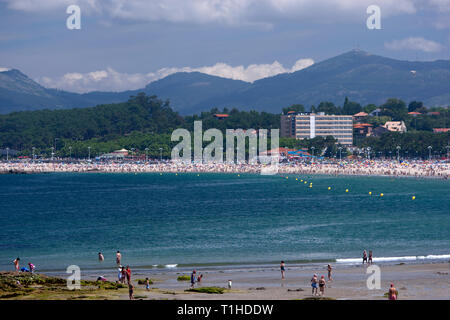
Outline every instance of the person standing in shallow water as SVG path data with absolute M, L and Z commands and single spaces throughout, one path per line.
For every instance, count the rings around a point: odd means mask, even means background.
M 365 249 L 363 252 L 363 264 L 366 263 L 367 263 L 367 253 Z
M 127 264 L 126 271 L 127 283 L 130 284 L 131 282 L 131 270 Z
M 102 253 L 100 251 L 98 254 L 98 258 L 100 262 L 104 261 L 104 257 Z
M 372 258 L 373 260 L 373 254 L 371 249 L 369 252 L 368 264 L 371 264 L 369 265 L 373 264 Z
M 121 255 L 120 251 L 117 251 L 116 256 L 116 261 L 117 265 L 120 265 L 121 263 Z
M 193 271 L 191 275 L 191 288 L 194 288 L 196 280 L 196 270 L 193 270 Z
M 284 280 L 285 278 L 285 265 L 284 261 L 281 261 L 280 265 L 280 269 L 282 278 L 280 279 Z

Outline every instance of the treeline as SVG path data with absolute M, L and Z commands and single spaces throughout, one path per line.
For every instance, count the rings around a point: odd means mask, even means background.
M 193 131 L 194 121 L 202 120 L 203 130 L 217 128 L 225 133 L 225 129 L 278 129 L 280 125 L 280 114 L 252 111 L 240 111 L 236 109 L 214 109 L 195 115 L 183 117 L 171 109 L 169 101 L 163 101 L 154 96 L 150 96 L 140 93 L 123 103 L 103 105 L 90 108 L 63 110 L 46 110 L 27 112 L 18 112 L 0 116 L 0 149 L 18 150 L 20 155 L 30 156 L 34 150 L 36 155 L 50 156 L 53 150 L 56 157 L 87 157 L 89 153 L 92 157 L 123 148 L 133 150 L 135 154 L 146 154 L 150 157 L 169 157 L 172 149 L 177 142 L 170 142 L 171 132 L 177 128 L 184 128 Z M 433 154 L 444 151 L 449 143 L 449 133 L 433 134 L 430 130 L 437 127 L 446 127 L 446 117 L 449 111 L 445 108 L 435 109 L 441 112 L 439 116 L 421 116 L 413 117 L 407 113 L 411 108 L 424 113 L 428 111 L 420 102 L 412 102 L 407 106 L 402 100 L 390 99 L 381 106 L 370 105 L 363 107 L 346 99 L 342 108 L 328 102 L 324 102 L 312 107 L 313 111 L 331 114 L 354 114 L 360 111 L 368 113 L 378 108 L 381 113 L 376 117 L 368 117 L 363 120 L 379 126 L 388 120 L 404 120 L 409 128 L 409 132 L 405 134 L 387 133 L 379 138 L 370 137 L 356 142 L 358 147 L 363 148 L 370 146 L 377 155 L 388 155 L 395 151 L 398 144 L 406 155 L 427 157 L 429 151 L 428 146 L 432 146 Z M 316 155 L 337 156 L 340 146 L 333 137 L 317 137 L 313 139 L 298 140 L 290 138 L 280 138 L 280 147 L 314 150 Z M 306 111 L 302 105 L 294 105 L 282 111 Z M 219 119 L 215 114 L 228 114 L 227 118 Z M 346 156 L 347 152 L 343 147 L 342 156 Z
M 398 152 L 402 157 L 413 158 L 420 158 L 424 159 L 428 158 L 431 152 L 433 158 L 445 156 L 449 150 L 450 146 L 450 132 L 444 133 L 435 133 L 424 131 L 415 131 L 411 132 L 402 133 L 394 132 L 387 132 L 378 138 L 374 137 L 368 137 L 358 143 L 358 147 L 367 150 L 367 146 L 371 148 L 372 157 L 392 157 L 397 155 L 397 147 L 399 147 Z
M 149 156 L 160 157 L 161 147 L 163 156 L 168 157 L 174 144 L 170 139 L 172 131 L 177 128 L 184 128 L 192 132 L 194 120 L 203 120 L 203 131 L 212 128 L 217 128 L 222 130 L 244 128 L 265 129 L 280 128 L 280 115 L 253 111 L 246 112 L 235 109 L 230 110 L 226 109 L 220 111 L 216 109 L 196 115 L 183 117 L 171 109 L 169 101 L 163 101 L 154 96 L 148 96 L 141 93 L 124 103 L 101 105 L 90 108 L 63 110 L 45 110 L 26 112 L 18 112 L 0 116 L 0 148 L 8 148 L 18 150 L 20 154 L 30 156 L 34 149 L 35 154 L 49 156 L 53 150 L 58 157 L 66 157 L 70 155 L 78 157 L 86 157 L 89 153 L 95 155 L 123 148 L 130 150 L 134 149 L 141 154 L 145 151 Z M 221 120 L 213 116 L 218 113 L 228 113 L 229 118 Z
M 377 116 L 366 117 L 363 121 L 378 126 L 383 124 L 387 121 L 404 121 L 408 130 L 425 131 L 433 131 L 433 128 L 446 128 L 448 124 L 448 119 L 450 115 L 450 111 L 448 107 L 444 108 L 445 107 L 426 108 L 421 101 L 411 101 L 408 105 L 402 100 L 393 98 L 388 100 L 383 104 L 378 106 L 373 104 L 363 106 L 356 102 L 350 101 L 346 97 L 343 106 L 338 106 L 331 102 L 322 102 L 316 106 L 311 106 L 310 110 L 313 112 L 324 112 L 325 114 L 348 115 L 353 115 L 362 112 L 369 114 L 378 109 Z M 283 109 L 283 113 L 287 113 L 288 111 L 305 112 L 306 108 L 300 104 L 296 104 Z M 409 115 L 408 112 L 418 112 L 422 115 Z M 435 111 L 440 115 L 430 115 L 427 113 Z

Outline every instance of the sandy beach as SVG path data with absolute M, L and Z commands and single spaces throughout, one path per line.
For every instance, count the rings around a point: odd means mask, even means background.
M 216 287 L 227 288 L 228 279 L 232 279 L 232 289 L 225 289 L 223 294 L 215 294 L 199 293 L 184 291 L 190 288 L 190 281 L 177 281 L 177 276 L 189 273 L 177 271 L 147 272 L 141 270 L 133 273 L 132 280 L 135 287 L 134 295 L 136 299 L 155 300 L 275 300 L 315 299 L 311 292 L 310 279 L 314 273 L 327 276 L 324 264 L 322 267 L 315 266 L 291 267 L 287 265 L 286 280 L 281 280 L 279 268 L 273 266 L 223 271 L 219 270 L 197 269 L 204 276 L 201 284 L 195 286 L 200 288 Z M 385 294 L 392 282 L 399 293 L 398 300 L 423 299 L 427 300 L 450 299 L 450 262 L 441 262 L 418 264 L 405 264 L 379 265 L 381 270 L 381 289 L 368 290 L 366 283 L 369 276 L 366 272 L 366 266 L 359 265 L 349 266 L 334 265 L 333 281 L 326 284 L 324 299 L 351 300 L 387 300 Z M 59 290 L 53 289 L 49 292 L 32 293 L 18 296 L 1 295 L 0 298 L 23 299 L 129 299 L 127 287 L 115 290 L 97 289 L 83 287 L 77 291 L 70 291 L 63 288 Z M 145 290 L 145 285 L 138 284 L 137 280 L 149 277 L 153 282 L 149 291 Z M 95 280 L 92 275 L 81 277 L 87 280 Z M 112 273 L 105 277 L 115 277 Z

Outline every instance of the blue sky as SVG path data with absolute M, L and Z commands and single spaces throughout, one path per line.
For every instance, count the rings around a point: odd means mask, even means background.
M 217 0 L 0 0 L 0 68 L 17 68 L 45 86 L 80 92 L 96 90 L 115 90 L 136 89 L 176 71 L 199 71 L 225 77 L 250 81 L 284 72 L 292 72 L 358 47 L 371 53 L 399 59 L 412 60 L 450 59 L 450 0 Z M 81 8 L 81 30 L 69 30 L 66 26 L 66 7 L 75 3 Z M 368 30 L 366 25 L 368 5 L 378 5 L 381 10 L 381 30 Z

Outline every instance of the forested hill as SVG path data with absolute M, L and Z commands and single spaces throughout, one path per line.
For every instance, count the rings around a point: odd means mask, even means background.
M 18 112 L 0 116 L 0 147 L 7 147 L 18 150 L 28 149 L 32 147 L 48 149 L 56 143 L 64 141 L 87 141 L 94 138 L 106 141 L 136 133 L 155 135 L 171 134 L 174 129 L 179 128 L 193 129 L 193 120 L 203 120 L 204 129 L 213 128 L 225 129 L 230 128 L 252 128 L 256 129 L 263 128 L 278 128 L 280 124 L 280 118 L 279 114 L 260 113 L 255 111 L 247 112 L 226 109 L 221 111 L 230 112 L 226 124 L 221 120 L 215 118 L 214 114 L 220 112 L 216 108 L 208 112 L 204 112 L 199 115 L 183 117 L 173 110 L 168 101 L 164 101 L 154 96 L 146 96 L 143 92 L 131 97 L 127 102 L 114 104 L 102 105 L 90 108 L 59 110 L 43 110 Z
M 369 103 L 380 104 L 393 96 L 406 101 L 422 101 L 426 107 L 450 105 L 450 60 L 422 62 L 402 61 L 374 55 L 363 51 L 354 50 L 318 63 L 293 73 L 286 73 L 256 81 L 252 83 L 213 76 L 197 72 L 188 73 L 184 72 L 176 73 L 149 84 L 143 89 L 121 92 L 93 92 L 82 94 L 44 88 L 17 70 L 0 72 L 0 113 L 5 113 L 22 110 L 57 109 L 77 108 L 126 101 L 128 97 L 144 91 L 147 95 L 156 95 L 164 100 L 169 98 L 173 109 L 184 115 L 191 115 L 214 108 L 237 108 L 241 110 L 254 110 L 275 113 L 282 108 L 299 102 L 308 109 L 324 100 L 341 105 L 346 97 L 363 105 Z

